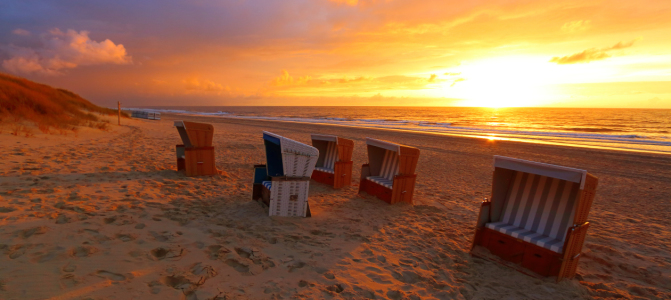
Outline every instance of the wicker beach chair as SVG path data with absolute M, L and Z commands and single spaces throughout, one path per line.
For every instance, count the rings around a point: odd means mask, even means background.
M 319 156 L 317 160 L 315 169 L 312 175 L 312 179 L 318 182 L 331 185 L 336 189 L 351 185 L 352 165 L 353 163 L 351 159 L 354 143 L 352 140 L 346 139 L 331 135 L 326 135 L 312 134 L 312 145 L 319 150 Z
M 176 146 L 177 167 L 178 171 L 185 171 L 186 176 L 193 176 L 214 175 L 218 173 L 215 164 L 215 160 L 214 147 L 212 146 L 213 132 L 213 126 L 209 124 L 183 121 L 175 121 L 174 124 L 178 131 L 182 140 L 183 144 Z
M 261 200 L 269 207 L 269 216 L 299 216 L 303 217 L 310 216 L 308 201 L 308 194 L 310 179 L 319 155 L 317 148 L 265 131 L 263 135 L 266 155 L 266 165 L 255 165 L 252 199 Z
M 365 143 L 367 143 L 369 163 L 362 166 L 359 193 L 364 192 L 373 195 L 386 202 L 391 204 L 402 202 L 413 204 L 413 198 L 416 176 L 415 171 L 420 152 L 417 148 L 397 144 L 385 141 L 367 138 Z
M 592 175 L 583 170 L 517 159 L 499 156 L 495 156 L 491 199 L 482 203 L 476 227 L 471 254 L 478 256 L 479 247 L 487 248 L 493 254 L 508 262 L 507 264 L 523 272 L 530 270 L 541 276 L 557 276 L 557 281 L 566 278 L 571 278 L 575 275 L 583 244 L 589 225 L 587 218 L 595 195 L 598 179 Z

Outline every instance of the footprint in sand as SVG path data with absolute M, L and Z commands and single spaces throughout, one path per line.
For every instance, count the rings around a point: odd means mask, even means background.
M 4 206 L 0 207 L 0 213 L 7 213 L 15 211 L 17 209 L 14 207 L 7 207 Z
M 69 222 L 71 220 L 66 215 L 62 214 L 57 217 L 56 224 L 65 224 Z
M 64 256 L 66 248 L 58 246 L 57 246 L 44 251 L 42 251 L 35 253 L 32 254 L 33 258 L 32 261 L 38 263 L 43 263 L 62 258 Z
M 15 259 L 21 257 L 26 251 L 27 250 L 25 246 L 18 244 L 20 245 L 16 245 L 9 247 L 8 255 L 10 259 Z
M 392 272 L 392 276 L 397 280 L 405 283 L 412 284 L 416 283 L 420 281 L 424 281 L 425 279 L 417 273 L 409 271 L 403 271 L 400 273 L 396 272 Z
M 98 252 L 98 249 L 94 247 L 90 246 L 80 246 L 75 248 L 70 251 L 71 256 L 78 257 L 88 257 L 92 255 L 97 252 Z
M 291 263 L 290 263 L 288 267 L 289 267 L 289 272 L 293 272 L 298 269 L 300 269 L 306 266 L 307 264 L 301 261 L 296 261 Z
M 101 277 L 106 278 L 113 281 L 123 281 L 127 279 L 124 275 L 107 271 L 105 270 L 98 270 L 96 273 L 96 275 Z
M 212 260 L 215 260 L 221 257 L 223 257 L 227 254 L 231 252 L 229 249 L 220 245 L 210 245 L 205 252 L 209 254 L 209 258 Z
M 150 235 L 157 241 L 162 242 L 166 242 L 170 241 L 175 238 L 174 237 L 172 234 L 166 231 L 159 233 L 153 231 L 149 231 Z
M 77 266 L 70 263 L 69 263 L 61 269 L 63 270 L 61 271 L 69 273 L 74 272 L 77 268 Z
M 243 274 L 244 275 L 251 275 L 249 272 L 249 266 L 243 263 L 242 263 L 235 259 L 229 259 L 225 261 L 226 264 L 232 267 L 237 271 Z
M 65 274 L 60 278 L 60 282 L 61 288 L 65 289 L 72 288 L 79 284 L 80 282 L 75 276 L 74 274 Z
M 158 247 L 150 251 L 150 253 L 154 259 L 159 260 L 168 259 L 175 260 L 179 260 L 185 253 L 184 249 L 181 248 L 177 249 L 171 249 L 162 247 Z
M 161 281 L 164 285 L 180 290 L 187 290 L 191 288 L 193 284 L 189 279 L 185 277 L 180 275 L 175 275 L 177 276 L 167 276 L 162 278 Z
M 136 236 L 131 234 L 118 234 L 117 233 L 116 238 L 124 242 L 132 241 L 136 239 Z
M 214 269 L 214 268 L 208 265 L 204 265 L 203 266 L 201 262 L 198 262 L 191 267 L 190 270 L 191 273 L 198 276 L 205 276 L 208 278 L 214 277 L 218 274 Z
M 37 235 L 46 233 L 48 229 L 48 227 L 42 226 L 38 226 L 40 227 L 36 227 L 19 231 L 17 235 L 23 238 L 28 238 L 34 235 Z
M 135 223 L 135 222 L 131 216 L 125 215 L 118 215 L 116 216 L 109 217 L 103 219 L 104 224 L 114 224 L 119 226 L 131 224 Z

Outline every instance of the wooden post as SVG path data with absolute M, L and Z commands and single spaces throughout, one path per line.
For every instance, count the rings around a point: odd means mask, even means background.
M 121 117 L 120 108 L 120 101 L 118 101 L 118 124 L 120 127 L 120 115 Z

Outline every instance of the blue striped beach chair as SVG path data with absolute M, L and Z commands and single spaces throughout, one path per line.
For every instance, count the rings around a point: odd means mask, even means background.
M 269 132 L 263 131 L 263 137 L 266 155 L 266 165 L 255 165 L 253 188 L 252 196 L 254 200 L 262 200 L 269 208 L 269 216 L 299 216 L 303 217 L 310 216 L 308 196 L 310 177 L 315 167 L 319 153 L 316 148 Z
M 495 156 L 491 199 L 482 202 L 471 253 L 478 255 L 477 246 L 487 248 L 493 254 L 523 271 L 528 270 L 543 276 L 557 276 L 558 281 L 564 278 L 572 278 L 575 274 L 582 247 L 589 224 L 587 219 L 599 179 L 583 170 L 499 156 Z

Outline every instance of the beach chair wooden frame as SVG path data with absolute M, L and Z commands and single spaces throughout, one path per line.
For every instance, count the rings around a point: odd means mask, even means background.
M 214 148 L 212 145 L 214 127 L 210 124 L 182 121 L 175 121 L 174 124 L 178 131 L 182 140 L 183 144 L 176 145 L 176 151 L 177 167 L 178 171 L 184 171 L 187 176 L 201 176 L 214 175 L 218 173 L 215 163 L 215 157 Z
M 359 193 L 365 192 L 391 204 L 402 202 L 413 204 L 413 199 L 416 177 L 415 171 L 420 153 L 419 149 L 412 147 L 370 138 L 366 138 L 368 154 L 368 163 L 362 165 L 359 189 Z
M 254 165 L 254 175 L 252 199 L 261 201 L 269 207 L 269 216 L 290 216 L 311 217 L 308 201 L 308 195 L 310 179 L 320 153 L 317 148 L 265 131 L 263 137 L 266 155 L 266 164 Z
M 527 274 L 547 277 L 556 276 L 558 282 L 564 278 L 573 278 L 576 272 L 586 234 L 590 224 L 587 220 L 599 179 L 583 170 L 517 159 L 499 156 L 495 156 L 491 198 L 482 202 L 470 254 L 478 256 L 478 247 L 484 247 L 514 268 Z
M 352 140 L 346 139 L 331 135 L 312 134 L 311 137 L 313 146 L 319 150 L 319 156 L 317 160 L 315 168 L 312 174 L 312 179 L 318 182 L 331 185 L 336 189 L 351 185 L 352 171 L 353 162 L 351 161 L 354 144 Z

